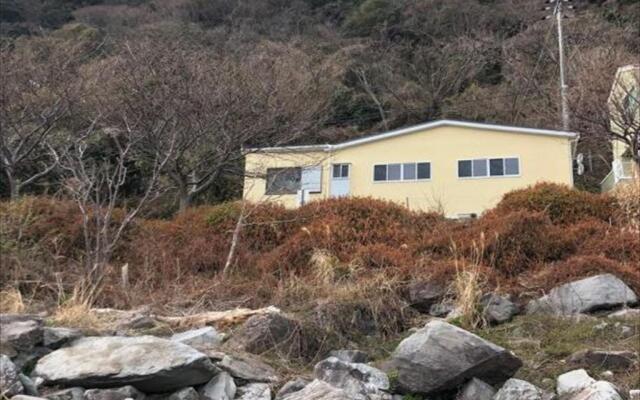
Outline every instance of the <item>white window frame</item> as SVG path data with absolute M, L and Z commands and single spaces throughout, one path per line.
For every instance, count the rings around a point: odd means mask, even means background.
M 518 156 L 487 156 L 483 157 L 479 157 L 469 158 L 460 159 L 456 160 L 456 174 L 458 179 L 463 180 L 486 179 L 493 179 L 516 178 L 521 177 L 522 171 L 522 167 L 521 158 Z M 481 159 L 486 160 L 487 176 L 473 176 L 473 161 Z M 505 174 L 501 175 L 491 175 L 490 164 L 490 159 L 502 159 L 503 171 Z M 506 173 L 505 160 L 513 158 L 518 159 L 518 174 L 511 174 L 507 175 Z M 472 176 L 466 177 L 460 177 L 459 162 L 461 161 L 470 161 L 472 170 Z
M 410 183 L 431 181 L 433 176 L 432 162 L 425 160 L 425 161 L 391 162 L 384 162 L 374 163 L 372 166 L 372 182 L 375 184 L 398 183 Z M 388 164 L 400 164 L 400 180 L 388 180 Z M 415 164 L 415 174 L 416 178 L 412 179 L 404 179 L 404 164 Z M 387 169 L 387 179 L 383 180 L 375 180 L 375 170 L 376 166 L 385 166 Z M 422 164 L 425 163 L 429 165 L 429 178 L 418 178 L 418 164 Z
M 330 170 L 332 180 L 348 180 L 350 179 L 351 171 L 351 164 L 349 163 L 333 163 L 335 164 L 331 164 L 331 172 Z M 342 174 L 342 170 L 343 166 L 347 166 L 347 172 L 348 172 L 346 177 L 343 176 L 337 177 L 334 176 L 334 169 L 336 166 L 340 166 L 340 170 Z

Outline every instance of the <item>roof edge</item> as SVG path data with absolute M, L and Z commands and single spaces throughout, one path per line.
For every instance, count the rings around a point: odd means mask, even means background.
M 511 126 L 472 122 L 443 119 L 399 129 L 380 133 L 332 145 L 332 144 L 300 146 L 284 146 L 247 149 L 248 151 L 259 152 L 294 152 L 317 151 L 326 151 L 337 150 L 390 138 L 407 134 L 444 126 L 448 126 L 513 133 L 539 135 L 545 136 L 564 137 L 570 139 L 575 139 L 579 135 L 574 132 Z

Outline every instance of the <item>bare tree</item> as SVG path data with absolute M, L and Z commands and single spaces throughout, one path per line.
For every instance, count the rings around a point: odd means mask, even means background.
M 2 94 L 0 98 L 0 161 L 9 185 L 11 198 L 17 198 L 27 186 L 36 182 L 51 172 L 56 167 L 57 153 L 48 139 L 56 133 L 64 118 L 68 116 L 70 104 L 77 98 L 79 83 L 74 76 L 80 62 L 86 54 L 86 43 L 76 43 L 50 38 L 37 38 L 4 46 L 0 51 Z
M 234 53 L 214 53 L 209 49 L 188 43 L 161 43 L 146 40 L 128 43 L 114 60 L 120 73 L 115 81 L 115 93 L 122 93 L 122 100 L 129 109 L 145 113 L 145 123 L 171 118 L 170 134 L 176 137 L 175 151 L 167 163 L 166 174 L 177 191 L 181 210 L 185 209 L 198 197 L 224 176 L 236 174 L 241 178 L 242 146 L 273 145 L 291 142 L 322 120 L 331 89 L 330 68 L 323 65 L 316 66 L 313 59 L 301 51 L 286 46 L 269 43 Z M 156 142 L 152 141 L 145 144 L 153 156 Z

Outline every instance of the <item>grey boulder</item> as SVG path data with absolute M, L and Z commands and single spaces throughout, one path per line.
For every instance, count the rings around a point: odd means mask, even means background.
M 221 372 L 198 391 L 202 400 L 233 400 L 235 397 L 237 389 L 236 385 L 232 377 L 226 372 Z
M 560 396 L 564 396 L 577 393 L 588 387 L 596 381 L 589 376 L 587 372 L 583 369 L 570 371 L 557 377 L 556 391 Z
M 84 394 L 84 400 L 124 400 L 128 399 L 139 400 L 145 400 L 145 395 L 132 386 L 124 386 L 124 387 L 113 389 L 93 389 L 87 390 Z
M 168 400 L 200 400 L 200 397 L 197 391 L 192 387 L 188 387 L 179 390 L 171 394 L 168 398 Z
M 440 301 L 446 295 L 446 290 L 444 286 L 434 282 L 428 281 L 419 281 L 410 284 L 407 289 L 407 293 L 409 304 L 418 311 L 425 313 L 429 313 L 432 305 Z
M 269 385 L 264 383 L 252 383 L 238 388 L 238 391 L 236 399 L 239 400 L 271 400 L 271 389 Z
M 618 391 L 615 386 L 608 382 L 604 381 L 598 381 L 593 383 L 589 386 L 576 394 L 570 397 L 569 396 L 569 400 L 623 400 Z
M 217 370 L 207 356 L 186 345 L 151 336 L 141 336 L 137 337 L 88 337 L 77 340 L 70 346 L 55 351 L 40 359 L 36 365 L 33 375 L 42 378 L 45 385 L 78 386 L 101 388 L 108 388 L 131 385 L 144 392 L 152 393 L 165 392 L 188 386 L 205 383 L 213 377 Z
M 233 355 L 225 355 L 218 366 L 229 373 L 233 377 L 247 381 L 256 382 L 277 382 L 279 379 L 274 369 L 270 366 L 258 358 L 247 354 L 242 355 L 238 354 Z
M 390 384 L 388 377 L 384 372 L 368 365 L 360 363 L 349 363 L 342 361 L 335 357 L 330 357 L 318 363 L 314 368 L 314 376 L 318 379 L 328 383 L 335 387 L 342 389 L 355 400 L 364 400 L 390 398 L 384 391 L 389 390 Z
M 212 327 L 205 327 L 203 328 L 197 329 L 175 334 L 171 338 L 172 341 L 180 342 L 195 348 L 198 349 L 204 348 L 205 349 L 218 347 L 222 342 L 225 336 Z
M 321 380 L 314 380 L 302 389 L 302 390 L 291 393 L 282 397 L 282 400 L 352 400 L 354 399 L 343 390 L 335 387 Z
M 483 308 L 483 315 L 486 321 L 490 324 L 498 324 L 508 322 L 519 312 L 519 308 L 515 304 L 505 297 L 492 293 L 484 296 L 481 300 L 481 304 Z
M 44 346 L 54 350 L 59 348 L 81 337 L 82 337 L 82 332 L 76 329 L 53 327 L 45 327 L 43 330 L 43 342 Z
M 348 350 L 342 349 L 344 350 L 337 350 L 331 351 L 329 355 L 337 358 L 344 362 L 355 363 L 365 363 L 369 361 L 369 357 L 367 353 L 359 350 Z
M 6 355 L 0 355 L 0 397 L 9 397 L 23 393 L 24 389 L 23 385 L 19 377 L 19 371 L 13 362 Z
M 492 400 L 495 394 L 496 394 L 496 390 L 490 385 L 479 379 L 473 378 L 468 382 L 464 385 L 456 397 L 456 400 Z
M 386 366 L 387 371 L 397 374 L 397 388 L 400 393 L 413 393 L 427 395 L 455 390 L 468 380 L 475 377 L 491 384 L 499 384 L 512 377 L 522 365 L 521 360 L 507 350 L 458 327 L 439 320 L 433 320 L 401 342 L 395 350 Z
M 551 400 L 555 398 L 555 395 L 547 392 L 525 381 L 517 379 L 509 379 L 496 394 L 493 400 Z
M 0 326 L 0 343 L 11 346 L 14 349 L 20 351 L 28 351 L 43 341 L 43 330 L 42 321 L 31 319 L 21 320 L 23 319 L 7 319 L 7 322 L 3 322 Z
M 286 383 L 280 389 L 277 393 L 275 399 L 280 400 L 285 397 L 285 396 L 303 389 L 309 384 L 308 380 L 301 378 L 297 378 Z
M 228 343 L 230 347 L 242 350 L 250 353 L 259 354 L 276 347 L 283 345 L 291 340 L 292 336 L 299 328 L 299 323 L 295 320 L 278 312 L 255 315 L 246 320 L 236 333 L 234 333 Z
M 551 290 L 549 294 L 530 302 L 527 307 L 527 313 L 542 313 L 560 315 L 570 315 L 589 312 L 637 303 L 638 298 L 631 288 L 612 274 L 602 274 L 562 285 Z
M 57 391 L 46 395 L 46 398 L 50 400 L 83 400 L 85 389 L 78 387 L 72 387 L 74 388 L 69 388 Z

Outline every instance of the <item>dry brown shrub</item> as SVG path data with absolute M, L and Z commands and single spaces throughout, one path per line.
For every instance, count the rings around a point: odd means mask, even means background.
M 636 293 L 640 292 L 640 269 L 636 263 L 623 263 L 598 255 L 581 256 L 572 257 L 564 261 L 544 265 L 527 275 L 523 278 L 529 286 L 537 287 L 546 291 L 565 283 L 595 275 L 605 273 L 611 273 L 621 279 L 631 287 Z
M 540 183 L 533 186 L 507 193 L 493 211 L 500 215 L 514 211 L 525 210 L 535 212 L 546 212 L 555 224 L 562 224 L 573 223 L 588 218 L 593 218 L 605 221 L 612 220 L 616 208 L 614 198 L 607 195 L 589 193 L 568 187 L 568 186 L 549 183 Z
M 616 217 L 620 224 L 627 227 L 631 232 L 640 233 L 640 177 L 637 177 L 630 182 L 618 185 L 613 192 L 617 204 Z
M 9 287 L 11 288 L 0 290 L 0 313 L 6 313 L 11 314 L 24 313 L 27 308 L 24 300 L 22 295 L 18 289 Z

